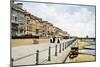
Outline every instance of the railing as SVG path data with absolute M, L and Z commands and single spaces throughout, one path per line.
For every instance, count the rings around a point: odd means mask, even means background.
M 43 61 L 47 60 L 47 61 L 51 61 L 52 56 L 58 56 L 58 53 L 62 53 L 64 50 L 67 49 L 68 46 L 70 46 L 76 39 L 72 39 L 72 40 L 66 42 L 62 42 L 62 43 L 56 44 L 54 46 L 49 46 L 47 49 L 44 49 L 44 50 L 38 50 L 35 53 L 29 54 L 15 59 L 13 58 L 11 59 L 11 65 L 13 66 L 14 62 L 24 59 L 24 58 L 27 58 L 27 57 L 34 56 L 35 57 L 35 62 L 34 62 L 37 65 L 43 62 Z M 43 56 L 44 54 L 45 56 Z M 43 57 L 45 57 L 45 59 Z M 43 52 L 45 52 L 43 53 Z M 42 55 L 42 56 L 41 56 Z

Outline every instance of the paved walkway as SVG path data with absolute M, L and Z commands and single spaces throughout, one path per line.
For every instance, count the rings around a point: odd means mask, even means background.
M 64 63 L 66 58 L 67 58 L 69 54 L 71 49 L 69 49 L 73 46 L 76 46 L 74 44 L 76 43 L 74 43 L 68 47 L 66 47 L 68 48 L 63 51 L 61 52 L 63 53 L 58 53 L 58 56 L 53 56 L 51 60 L 52 61 L 45 61 L 39 64 L 46 64 L 59 63 Z
M 74 45 L 71 45 L 65 50 L 61 53 L 60 54 L 57 50 L 58 54 L 58 56 L 54 56 L 55 52 L 55 47 L 54 49 L 55 45 L 56 44 L 52 44 L 48 43 L 49 44 L 39 45 L 34 45 L 28 46 L 24 46 L 13 48 L 12 49 L 12 57 L 17 60 L 14 61 L 14 65 L 31 65 L 36 64 L 36 53 L 35 55 L 36 51 L 37 50 L 41 51 L 39 54 L 39 61 L 40 59 L 39 64 L 56 63 L 60 63 L 63 62 L 65 58 L 68 54 L 70 50 L 70 47 Z M 51 54 L 52 52 L 51 57 L 52 55 L 51 61 L 48 61 L 48 49 L 50 45 L 52 49 L 51 50 Z M 73 39 L 67 39 L 69 40 L 65 40 L 60 43 L 66 42 L 71 40 Z M 59 48 L 58 49 L 59 51 Z M 17 59 L 18 58 L 20 59 Z

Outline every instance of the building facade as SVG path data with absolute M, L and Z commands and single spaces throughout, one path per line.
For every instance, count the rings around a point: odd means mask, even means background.
M 24 10 L 21 8 L 16 5 L 18 4 L 12 4 L 11 7 L 11 30 L 12 36 L 19 36 L 23 35 L 25 31 L 24 28 L 25 17 Z

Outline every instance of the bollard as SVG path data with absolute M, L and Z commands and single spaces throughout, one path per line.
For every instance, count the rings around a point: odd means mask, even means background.
M 13 65 L 14 59 L 12 57 L 11 62 L 11 67 L 13 67 Z
M 64 51 L 65 49 L 65 42 L 64 44 Z
M 51 61 L 51 47 L 49 46 L 48 58 L 48 61 Z
M 69 41 L 68 44 L 69 47 L 71 41 Z
M 55 47 L 55 56 L 57 56 L 57 44 Z
M 65 46 L 65 50 L 66 48 L 66 41 L 65 44 L 64 43 Z
M 64 42 L 63 44 L 63 52 L 64 50 Z
M 63 49 L 62 49 L 64 52 L 64 42 L 63 45 Z
M 59 53 L 61 53 L 61 43 L 59 46 Z
M 36 53 L 36 65 L 40 64 L 39 63 L 39 50 L 37 50 Z
M 68 45 L 66 41 L 66 44 L 65 49 L 66 49 Z

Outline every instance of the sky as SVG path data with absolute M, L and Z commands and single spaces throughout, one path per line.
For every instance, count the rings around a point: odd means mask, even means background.
M 55 4 L 41 3 L 27 2 L 23 2 L 23 8 L 25 9 L 32 14 L 43 19 L 45 22 L 45 20 L 51 23 L 55 26 L 56 26 L 65 31 L 69 33 L 70 35 L 75 36 L 79 36 L 83 37 L 87 35 L 90 37 L 95 37 L 95 7 L 93 6 L 76 5 L 62 4 Z

